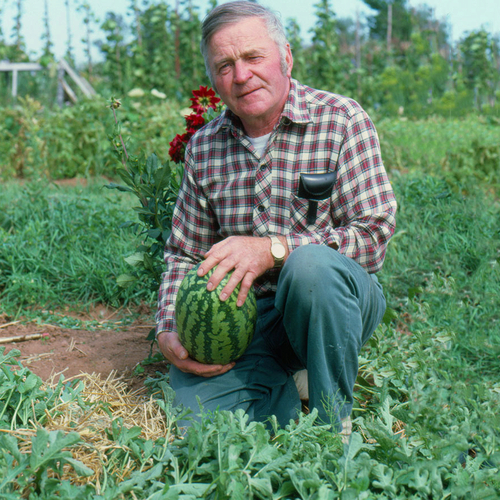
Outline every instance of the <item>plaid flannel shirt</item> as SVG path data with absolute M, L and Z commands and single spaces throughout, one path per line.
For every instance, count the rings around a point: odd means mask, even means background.
M 382 162 L 377 133 L 369 117 L 355 101 L 345 97 L 307 87 L 292 79 L 290 92 L 279 122 L 271 133 L 265 152 L 260 159 L 244 132 L 239 119 L 228 110 L 201 129 L 192 137 L 186 149 L 184 176 L 173 217 L 172 232 L 165 250 L 166 269 L 159 292 L 158 310 L 156 315 L 157 332 L 175 330 L 175 297 L 181 281 L 190 268 L 197 263 L 214 244 L 231 235 L 240 235 L 262 237 L 269 235 L 285 235 L 290 250 L 306 244 L 328 245 L 356 261 L 370 273 L 376 273 L 382 266 L 388 242 L 395 229 L 396 201 Z M 331 197 L 318 202 L 316 223 L 312 226 L 307 224 L 306 218 L 309 202 L 297 196 L 300 173 L 316 174 L 336 171 L 337 176 Z M 253 283 L 257 296 L 275 291 L 279 271 L 273 268 Z

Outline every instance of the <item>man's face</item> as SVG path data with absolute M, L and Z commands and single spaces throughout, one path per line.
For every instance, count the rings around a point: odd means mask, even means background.
M 212 36 L 209 44 L 208 59 L 216 89 L 224 102 L 241 120 L 247 134 L 254 137 L 260 136 L 270 132 L 279 119 L 288 95 L 293 61 L 289 46 L 286 51 L 286 60 L 287 68 L 284 75 L 281 65 L 280 53 L 276 42 L 270 38 L 265 23 L 258 18 L 249 18 L 232 25 L 223 27 Z

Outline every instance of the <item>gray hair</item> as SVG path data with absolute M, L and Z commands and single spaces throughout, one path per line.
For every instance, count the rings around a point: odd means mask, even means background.
M 277 45 L 280 53 L 281 67 L 283 73 L 286 73 L 287 68 L 286 55 L 286 49 L 288 42 L 284 28 L 278 14 L 263 6 L 248 0 L 237 0 L 220 5 L 214 8 L 205 18 L 202 25 L 202 36 L 200 47 L 204 59 L 207 74 L 214 87 L 214 79 L 209 65 L 208 56 L 208 50 L 211 38 L 218 31 L 225 26 L 239 22 L 245 19 L 255 17 L 263 20 L 266 25 L 270 37 Z

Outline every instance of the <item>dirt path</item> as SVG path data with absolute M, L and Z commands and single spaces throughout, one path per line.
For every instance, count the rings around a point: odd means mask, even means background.
M 0 343 L 0 347 L 5 346 L 7 352 L 14 348 L 21 351 L 20 362 L 44 380 L 49 380 L 55 376 L 57 381 L 61 372 L 66 379 L 83 373 L 98 373 L 106 376 L 113 371 L 126 377 L 132 387 L 140 385 L 148 374 L 166 370 L 166 365 L 162 362 L 146 367 L 145 374 L 138 376 L 133 374 L 135 367 L 150 354 L 150 343 L 146 338 L 152 326 L 152 316 L 148 315 L 127 326 L 121 326 L 119 315 L 104 308 L 97 308 L 90 313 L 76 315 L 83 321 L 92 321 L 93 330 L 85 329 L 62 328 L 48 323 L 38 324 L 34 321 L 25 321 L 13 322 L 10 318 L 0 315 L 0 339 L 36 334 L 43 334 L 43 338 L 19 342 Z

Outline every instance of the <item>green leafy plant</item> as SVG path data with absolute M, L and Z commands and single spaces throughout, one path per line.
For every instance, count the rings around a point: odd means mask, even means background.
M 109 106 L 115 119 L 115 128 L 110 137 L 116 155 L 122 166 L 117 172 L 126 185 L 111 183 L 105 187 L 133 194 L 140 204 L 134 208 L 140 222 L 128 221 L 121 226 L 132 228 L 142 239 L 141 244 L 136 248 L 136 252 L 126 258 L 126 262 L 136 269 L 132 272 L 118 277 L 118 283 L 124 287 L 136 284 L 141 277 L 145 277 L 151 290 L 157 291 L 161 282 L 161 276 L 164 270 L 163 255 L 164 248 L 171 231 L 173 209 L 179 188 L 183 170 L 184 149 L 191 136 L 206 123 L 215 117 L 221 110 L 218 99 L 212 89 L 201 86 L 199 90 L 193 91 L 192 106 L 193 112 L 185 116 L 186 130 L 181 134 L 177 134 L 170 143 L 169 155 L 172 160 L 162 163 L 154 153 L 148 156 L 142 155 L 137 156 L 129 154 L 126 143 L 121 132 L 121 125 L 117 117 L 117 111 L 122 104 L 117 98 L 111 98 Z
M 147 157 L 130 155 L 121 133 L 116 111 L 122 105 L 119 100 L 112 98 L 109 103 L 115 118 L 115 129 L 110 139 L 123 168 L 118 170 L 118 174 L 126 185 L 111 182 L 105 187 L 133 194 L 139 200 L 139 206 L 133 207 L 140 221 L 126 221 L 121 227 L 130 227 L 143 238 L 135 253 L 126 258 L 127 263 L 138 269 L 130 274 L 124 274 L 118 277 L 119 286 L 127 287 L 136 283 L 141 275 L 147 275 L 150 279 L 149 285 L 153 291 L 159 287 L 162 271 L 162 255 L 165 243 L 169 236 L 173 210 L 182 172 L 179 167 L 172 168 L 169 163 L 162 164 L 156 155 L 152 154 Z

